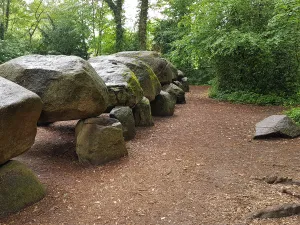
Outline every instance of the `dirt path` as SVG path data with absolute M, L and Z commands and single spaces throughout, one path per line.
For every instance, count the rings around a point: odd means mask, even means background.
M 187 105 L 177 105 L 175 116 L 168 118 L 155 118 L 155 126 L 151 128 L 139 128 L 136 139 L 127 143 L 129 150 L 129 157 L 101 167 L 81 167 L 76 160 L 74 137 L 74 122 L 56 123 L 47 128 L 39 128 L 36 143 L 31 150 L 17 159 L 29 165 L 36 173 L 47 188 L 48 193 L 45 199 L 17 214 L 2 220 L 0 224 L 120 224 L 132 225 L 165 224 L 187 225 L 205 224 L 209 225 L 244 224 L 244 218 L 250 213 L 267 206 L 300 201 L 294 197 L 281 193 L 283 187 L 296 194 L 300 194 L 300 188 L 296 186 L 270 185 L 256 179 L 271 175 L 287 176 L 300 181 L 300 138 L 292 140 L 280 139 L 252 141 L 255 123 L 268 116 L 283 112 L 281 107 L 264 107 L 223 103 L 207 99 L 207 87 L 192 87 L 187 97 Z M 254 221 L 250 224 L 300 224 L 300 217 L 291 218 L 259 221 Z

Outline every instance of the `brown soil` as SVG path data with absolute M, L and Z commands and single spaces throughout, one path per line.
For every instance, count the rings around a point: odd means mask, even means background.
M 187 105 L 177 105 L 175 116 L 167 118 L 155 118 L 155 126 L 151 128 L 139 128 L 135 140 L 127 142 L 130 156 L 119 161 L 97 167 L 83 167 L 77 161 L 75 151 L 74 128 L 76 121 L 56 123 L 48 127 L 39 128 L 35 144 L 29 152 L 16 158 L 32 168 L 47 188 L 47 195 L 43 200 L 19 213 L 1 220 L 0 224 L 122 224 L 130 225 L 157 224 L 182 224 L 187 225 L 205 224 L 209 225 L 240 224 L 300 224 L 300 217 L 293 217 L 282 219 L 260 220 L 244 223 L 249 214 L 265 207 L 287 203 L 299 202 L 300 186 L 285 184 L 268 184 L 259 178 L 266 176 L 281 176 L 300 181 L 300 139 L 286 139 L 252 140 L 256 123 L 269 115 L 282 113 L 283 107 L 264 107 L 248 105 L 239 105 L 220 102 L 207 98 L 207 87 L 192 87 L 187 97 Z M 295 193 L 293 197 L 285 193 Z M 281 191 L 284 187 L 288 192 Z

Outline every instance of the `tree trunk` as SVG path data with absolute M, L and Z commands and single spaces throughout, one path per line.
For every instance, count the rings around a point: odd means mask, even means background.
M 7 32 L 9 24 L 10 10 L 10 6 L 11 0 L 6 0 L 6 2 L 4 1 L 1 3 L 3 4 L 2 7 L 3 14 L 1 19 L 0 20 L 0 40 L 4 40 L 5 38 L 5 33 Z
M 122 51 L 123 49 L 124 36 L 123 21 L 122 9 L 124 0 L 115 0 L 115 2 L 114 2 L 111 0 L 105 0 L 105 1 L 108 5 L 112 11 L 114 15 L 114 19 L 116 26 L 116 41 L 115 48 L 116 52 Z
M 147 42 L 147 25 L 148 15 L 149 1 L 147 0 L 140 0 L 140 11 L 139 18 L 138 31 L 139 49 L 142 50 L 146 50 L 147 48 L 146 44 Z
M 119 52 L 123 50 L 123 40 L 124 32 L 122 24 L 122 17 L 121 12 L 115 15 L 116 31 L 116 52 Z
M 10 0 L 7 0 L 5 18 L 5 33 L 8 29 L 9 22 L 10 12 Z
M 5 32 L 4 24 L 1 22 L 0 23 L 0 40 L 4 40 L 4 36 Z

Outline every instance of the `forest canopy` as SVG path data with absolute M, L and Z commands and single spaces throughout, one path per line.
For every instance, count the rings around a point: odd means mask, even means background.
M 300 53 L 300 0 L 294 0 L 184 0 L 159 0 L 154 3 L 147 0 L 139 0 L 138 12 L 134 29 L 129 29 L 124 26 L 125 22 L 124 0 L 35 0 L 31 1 L 17 0 L 0 0 L 0 63 L 24 54 L 56 54 L 75 55 L 85 58 L 129 50 L 154 50 L 160 52 L 180 69 L 185 72 L 193 84 L 212 84 L 211 96 L 219 99 L 236 100 L 242 102 L 280 104 L 288 102 L 293 103 L 299 103 Z M 160 19 L 149 18 L 148 9 L 155 10 L 163 15 Z

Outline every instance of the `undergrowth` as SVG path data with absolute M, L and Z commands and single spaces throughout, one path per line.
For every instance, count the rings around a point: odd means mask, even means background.
M 291 96 L 286 98 L 273 94 L 266 94 L 266 95 L 254 93 L 255 92 L 238 91 L 230 93 L 224 93 L 215 91 L 213 87 L 210 90 L 209 97 L 222 101 L 227 101 L 235 103 L 249 104 L 264 105 L 276 105 L 291 106 L 295 106 L 300 105 L 300 95 Z
M 293 108 L 289 110 L 284 112 L 287 116 L 291 118 L 296 124 L 300 125 L 300 107 L 296 107 L 294 108 Z

